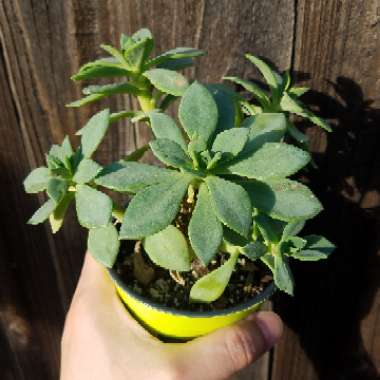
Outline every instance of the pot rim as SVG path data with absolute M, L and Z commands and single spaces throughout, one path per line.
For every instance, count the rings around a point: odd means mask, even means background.
M 266 301 L 274 294 L 277 289 L 273 281 L 266 286 L 261 293 L 257 294 L 251 299 L 242 303 L 221 310 L 207 311 L 196 311 L 175 309 L 155 302 L 146 297 L 142 296 L 134 291 L 129 287 L 128 287 L 114 268 L 108 268 L 108 271 L 111 277 L 118 286 L 125 292 L 139 301 L 157 310 L 179 316 L 194 317 L 214 317 L 227 315 L 247 309 L 258 303 Z

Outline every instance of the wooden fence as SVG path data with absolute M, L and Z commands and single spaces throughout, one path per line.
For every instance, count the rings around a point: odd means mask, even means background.
M 280 313 L 287 325 L 281 344 L 238 378 L 256 380 L 377 379 L 380 366 L 380 212 L 380 3 L 376 0 L 95 0 L 0 0 L 0 184 L 0 211 L 2 226 L 0 233 L 0 378 L 6 380 L 52 380 L 58 378 L 60 336 L 65 315 L 79 274 L 84 252 L 84 235 L 73 217 L 65 225 L 62 232 L 53 237 L 47 226 L 31 227 L 24 224 L 41 200 L 24 194 L 21 182 L 30 169 L 43 164 L 45 152 L 52 142 L 60 142 L 65 134 L 73 134 L 97 108 L 89 106 L 76 110 L 65 108 L 66 103 L 80 96 L 80 87 L 68 80 L 81 64 L 100 55 L 99 44 L 103 42 L 116 43 L 121 32 L 130 33 L 143 26 L 150 27 L 157 39 L 157 51 L 179 46 L 195 46 L 209 52 L 189 74 L 207 82 L 218 81 L 223 75 L 256 76 L 255 69 L 243 59 L 243 53 L 248 51 L 274 61 L 280 69 L 292 68 L 298 80 L 314 89 L 305 100 L 333 123 L 335 133 L 327 135 L 315 128 L 308 129 L 318 170 L 306 174 L 310 185 L 327 208 L 309 227 L 326 235 L 340 247 L 326 263 L 294 265 L 297 287 L 294 299 L 281 294 L 273 302 L 272 307 Z M 122 153 L 144 143 L 150 137 L 144 131 L 121 125 L 110 132 L 97 158 L 102 161 L 114 160 Z M 116 97 L 108 102 L 112 109 L 128 106 L 129 100 Z

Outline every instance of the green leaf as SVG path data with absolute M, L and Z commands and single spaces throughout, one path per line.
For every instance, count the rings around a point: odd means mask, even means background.
M 51 199 L 57 204 L 60 202 L 65 195 L 67 191 L 68 187 L 68 182 L 65 180 L 57 177 L 53 177 L 49 179 L 47 187 L 47 193 L 50 199 Z
M 182 70 L 186 68 L 190 67 L 194 65 L 194 61 L 193 58 L 177 58 L 179 59 L 175 59 L 169 60 L 158 65 L 157 64 L 157 68 L 159 68 L 176 71 Z
M 100 94 L 92 94 L 85 97 L 69 103 L 65 105 L 67 106 L 65 107 L 77 108 L 91 103 L 99 100 L 105 97 L 106 97 L 106 95 Z
M 330 254 L 334 251 L 335 245 L 328 240 L 322 236 L 316 235 L 309 235 L 304 237 L 307 243 L 303 250 L 294 253 L 290 256 L 293 258 L 304 261 L 315 261 L 328 258 Z
M 153 39 L 153 37 L 151 31 L 147 28 L 141 28 L 132 35 L 132 39 L 137 42 L 138 41 L 148 39 Z
M 240 127 L 248 128 L 249 132 L 248 141 L 241 155 L 241 158 L 247 158 L 255 151 L 268 142 L 280 142 L 282 139 L 286 131 L 286 119 L 284 114 L 280 113 L 264 113 L 246 118 L 242 123 Z
M 117 49 L 110 45 L 102 44 L 99 46 L 105 51 L 115 58 L 120 64 L 124 64 L 125 62 L 125 60 L 123 54 Z
M 127 82 L 120 83 L 116 83 L 101 85 L 91 85 L 83 89 L 83 94 L 87 95 L 96 94 L 100 94 L 108 96 L 115 94 L 132 94 L 136 96 L 145 94 L 139 88 Z
M 151 235 L 160 231 L 167 227 L 174 219 L 179 211 L 180 205 L 185 194 L 192 177 L 188 175 L 180 174 L 174 175 L 170 178 L 161 183 L 152 185 L 141 190 L 132 198 L 126 211 L 124 219 L 120 231 L 120 238 L 125 239 L 139 239 Z
M 190 271 L 190 254 L 187 242 L 185 237 L 181 231 L 173 225 L 170 225 L 163 230 L 155 234 L 146 237 L 143 242 L 144 248 L 150 259 L 156 264 L 169 270 L 184 271 Z
M 134 162 L 116 162 L 105 167 L 95 180 L 96 184 L 110 189 L 122 192 L 130 192 L 134 193 L 141 190 L 145 187 L 164 181 L 171 178 L 173 172 L 169 170 L 150 165 Z
M 323 208 L 319 201 L 311 191 L 305 186 L 295 181 L 284 179 L 277 180 L 269 180 L 265 182 L 253 181 L 241 183 L 249 195 L 251 200 L 252 206 L 268 214 L 273 218 L 289 222 L 293 222 L 312 218 L 318 214 Z
M 138 40 L 135 39 L 136 42 L 124 50 L 124 55 L 128 68 L 133 71 L 139 73 L 143 70 L 143 67 L 151 52 L 154 46 L 152 38 L 147 36 L 148 35 L 142 36 L 141 34 L 141 39 L 139 36 Z M 132 36 L 133 40 L 135 38 Z
M 252 218 L 252 209 L 249 197 L 245 190 L 240 186 L 232 182 L 213 176 L 209 176 L 205 179 L 211 195 L 211 203 L 220 221 L 227 226 L 243 236 L 247 237 L 251 226 Z
M 210 195 L 206 185 L 202 183 L 199 190 L 195 207 L 188 228 L 188 233 L 191 245 L 198 258 L 206 265 L 210 262 L 217 252 L 222 240 L 223 232 L 222 226 L 210 205 L 211 201 Z
M 288 92 L 291 95 L 298 97 L 302 96 L 304 94 L 310 90 L 310 88 L 306 87 L 291 87 Z
M 205 85 L 212 95 L 217 106 L 218 118 L 216 132 L 217 133 L 233 128 L 235 126 L 236 110 L 237 95 L 233 93 L 230 89 L 225 86 L 221 84 L 210 84 Z
M 292 236 L 294 236 L 301 232 L 305 224 L 305 221 L 303 220 L 299 220 L 301 221 L 292 222 L 288 223 L 285 227 L 282 235 L 282 239 L 283 241 Z
M 175 142 L 181 146 L 185 150 L 187 149 L 187 145 L 181 131 L 178 127 L 173 119 L 169 116 L 163 113 L 151 112 L 149 115 L 151 126 L 154 134 L 157 139 L 162 139 L 160 138 L 168 139 Z
M 241 79 L 237 77 L 224 77 L 223 80 L 228 80 L 240 85 L 245 89 L 250 92 L 256 97 L 260 104 L 263 108 L 267 107 L 270 105 L 270 101 L 268 96 L 264 90 L 262 89 L 257 85 L 255 83 L 248 80 Z
M 191 167 L 191 162 L 188 156 L 179 144 L 171 140 L 162 138 L 163 139 L 157 139 L 153 141 L 149 144 L 152 151 L 155 156 L 161 161 L 167 165 L 177 168 L 182 168 Z
M 100 263 L 109 268 L 112 268 L 116 260 L 119 250 L 120 246 L 120 242 L 118 238 L 118 232 L 114 225 L 110 223 L 106 226 L 90 229 L 88 235 L 87 247 L 92 256 Z
M 86 185 L 77 185 L 77 190 L 75 195 L 77 215 L 79 222 L 83 227 L 89 228 L 93 228 L 107 226 L 111 220 L 112 206 L 112 200 L 105 194 L 93 188 Z
M 310 155 L 305 151 L 288 144 L 282 143 L 265 143 L 260 149 L 255 152 L 249 157 L 238 161 L 229 165 L 227 169 L 230 173 L 257 179 L 262 180 L 273 178 L 280 178 L 289 176 L 295 173 L 306 165 L 310 160 Z
M 255 224 L 258 228 L 265 241 L 268 243 L 276 243 L 280 242 L 282 234 L 283 227 L 281 223 L 277 221 L 272 219 L 264 214 L 256 214 L 253 219 Z
M 277 287 L 281 290 L 285 292 L 290 295 L 293 295 L 294 291 L 294 282 L 292 273 L 288 263 L 286 259 L 279 253 L 274 256 L 274 281 Z
M 274 268 L 274 255 L 273 257 L 272 253 L 268 252 L 260 258 L 261 260 L 272 272 L 274 274 L 275 269 Z
M 144 72 L 144 75 L 151 83 L 154 87 L 158 89 L 162 92 L 176 96 L 182 96 L 185 92 L 189 85 L 187 79 L 181 74 L 171 70 L 157 68 Z
M 129 153 L 121 160 L 122 162 L 137 161 L 143 157 L 146 152 L 147 151 L 149 150 L 149 146 L 150 145 L 146 144 L 142 146 Z
M 126 69 L 121 66 L 114 58 L 104 58 L 93 62 L 90 62 L 84 65 L 79 69 L 78 73 L 75 74 L 70 78 L 76 81 L 81 80 L 86 80 L 103 77 L 110 77 L 127 76 L 130 72 Z
M 191 58 L 199 56 L 204 55 L 203 51 L 194 48 L 184 47 L 180 47 L 167 51 L 154 58 L 148 62 L 147 66 L 150 67 L 160 65 L 173 61 L 174 62 L 178 60 Z
M 63 141 L 61 146 L 64 152 L 65 152 L 65 156 L 68 157 L 72 156 L 74 152 L 72 147 L 68 136 L 65 136 L 65 137 Z
M 263 76 L 267 83 L 271 89 L 276 89 L 279 87 L 279 83 L 277 75 L 270 67 L 267 63 L 257 57 L 254 56 L 249 54 L 245 54 L 246 58 L 257 67 Z
M 262 257 L 267 251 L 267 247 L 262 243 L 258 241 L 255 241 L 248 244 L 241 248 L 240 252 L 246 256 L 251 260 L 254 261 Z
M 49 215 L 53 212 L 56 207 L 56 203 L 51 199 L 49 199 L 36 211 L 28 221 L 27 223 L 32 225 L 36 225 L 42 223 L 46 220 L 48 219 Z
M 79 165 L 73 178 L 73 181 L 79 184 L 84 184 L 89 182 L 95 178 L 98 173 L 102 170 L 102 167 L 96 162 L 88 158 L 84 158 L 79 164 Z
M 234 254 L 236 255 L 231 255 L 229 259 L 222 265 L 217 269 L 207 274 L 198 280 L 196 282 L 192 287 L 190 293 L 190 300 L 194 302 L 210 302 L 214 301 L 220 297 L 223 293 L 229 281 L 235 266 L 238 254 Z
M 110 113 L 109 108 L 99 112 L 93 116 L 91 118 L 84 127 L 77 132 L 77 135 L 81 135 L 82 150 L 84 157 L 90 158 L 97 148 L 101 142 L 107 130 L 109 125 L 109 121 Z
M 303 104 L 299 100 L 293 99 L 288 93 L 284 93 L 281 99 L 280 105 L 283 110 L 300 116 L 309 119 L 313 123 L 319 126 L 326 131 L 331 132 L 331 128 L 325 120 L 319 117 L 309 110 L 305 108 Z
M 26 178 L 23 183 L 25 191 L 25 192 L 30 193 L 36 193 L 44 190 L 48 187 L 47 186 L 49 179 L 49 169 L 45 167 L 41 167 L 34 169 Z
M 201 137 L 207 142 L 210 137 L 215 131 L 218 119 L 218 113 L 217 106 L 211 94 L 206 87 L 197 82 L 190 85 L 182 97 L 179 107 L 179 118 L 183 127 L 191 140 L 195 134 Z
M 213 143 L 212 148 L 212 152 L 219 152 L 229 154 L 232 156 L 237 156 L 244 147 L 247 141 L 249 130 L 245 128 L 233 128 L 219 133 L 216 137 Z
M 225 226 L 223 228 L 223 244 L 227 243 L 229 246 L 242 247 L 247 246 L 245 245 L 249 244 L 249 240 L 248 239 L 243 237 L 229 228 Z
M 69 206 L 74 197 L 74 192 L 67 192 L 66 194 L 60 202 L 56 207 L 54 211 L 50 214 L 49 218 L 50 226 L 51 224 L 52 233 L 54 234 L 59 231 L 63 224 L 64 217 Z
M 301 144 L 303 144 L 308 143 L 309 139 L 309 137 L 305 134 L 300 131 L 295 127 L 293 123 L 291 123 L 288 119 L 287 124 L 287 130 L 290 136 L 294 139 Z

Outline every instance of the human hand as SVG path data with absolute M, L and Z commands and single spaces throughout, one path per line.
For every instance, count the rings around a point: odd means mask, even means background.
M 175 380 L 219 380 L 226 379 L 234 373 L 252 363 L 262 354 L 276 343 L 282 334 L 282 323 L 278 316 L 271 312 L 259 312 L 232 326 L 221 329 L 207 336 L 198 338 L 186 343 L 163 343 L 152 336 L 131 317 L 117 296 L 113 284 L 105 270 L 87 254 L 80 278 L 66 321 L 62 339 L 61 380 Z

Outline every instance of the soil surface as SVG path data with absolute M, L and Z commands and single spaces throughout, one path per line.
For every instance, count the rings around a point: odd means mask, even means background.
M 116 270 L 128 286 L 137 293 L 157 303 L 180 310 L 203 311 L 210 311 L 224 309 L 247 301 L 260 292 L 272 281 L 272 275 L 265 265 L 258 261 L 253 262 L 241 256 L 238 261 L 229 283 L 221 297 L 212 303 L 205 303 L 189 302 L 189 296 L 190 290 L 195 281 L 210 271 L 217 268 L 227 260 L 229 255 L 217 254 L 215 259 L 206 268 L 197 261 L 192 262 L 192 272 L 170 272 L 155 265 L 145 253 L 140 242 L 123 241 L 118 260 L 115 265 Z

